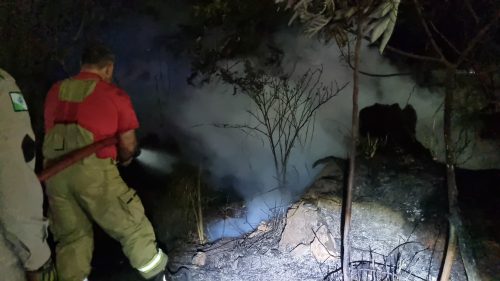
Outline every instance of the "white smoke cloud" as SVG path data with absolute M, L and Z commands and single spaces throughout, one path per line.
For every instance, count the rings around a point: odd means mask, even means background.
M 352 103 L 352 70 L 340 60 L 340 52 L 334 44 L 326 45 L 290 32 L 278 34 L 276 42 L 285 52 L 283 64 L 285 73 L 303 74 L 310 68 L 323 67 L 323 83 L 328 84 L 334 80 L 340 85 L 350 83 L 343 93 L 333 99 L 319 110 L 315 120 L 313 137 L 311 143 L 305 147 L 297 147 L 290 161 L 293 172 L 287 182 L 294 183 L 286 187 L 286 192 L 265 193 L 265 197 L 257 194 L 276 187 L 272 155 L 265 140 L 259 136 L 248 135 L 237 129 L 217 128 L 211 125 L 216 123 L 237 124 L 250 124 L 254 119 L 245 111 L 254 109 L 251 100 L 243 94 L 233 95 L 233 87 L 220 82 L 214 82 L 200 89 L 186 88 L 191 97 L 179 109 L 175 121 L 202 142 L 210 155 L 210 170 L 218 177 L 232 175 L 238 179 L 237 191 L 248 200 L 248 217 L 241 219 L 234 219 L 216 222 L 208 227 L 212 240 L 224 236 L 233 236 L 250 230 L 269 215 L 266 206 L 287 203 L 290 195 L 299 195 L 313 178 L 316 172 L 311 169 L 312 164 L 320 158 L 332 155 L 343 158 L 347 157 L 347 146 L 350 135 Z M 441 96 L 423 89 L 415 88 L 415 83 L 409 77 L 396 77 L 380 79 L 363 76 L 361 80 L 360 108 L 378 103 L 389 104 L 398 103 L 402 108 L 408 103 L 413 105 L 419 118 L 419 128 L 429 126 L 429 121 L 440 105 Z M 361 65 L 364 71 L 376 73 L 394 73 L 400 71 L 392 66 L 374 50 L 364 46 Z M 437 119 L 442 119 L 438 114 Z
M 432 119 L 442 102 L 442 94 L 416 87 L 415 82 L 408 76 L 399 76 L 384 78 L 378 78 L 361 75 L 359 103 L 361 109 L 374 103 L 391 104 L 398 103 L 402 108 L 410 103 L 417 112 L 419 127 L 428 125 L 428 118 Z M 285 63 L 289 65 L 296 64 L 296 72 L 300 73 L 312 66 L 324 66 L 324 79 L 334 79 L 341 82 L 352 82 L 352 70 L 340 58 L 340 52 L 335 44 L 325 45 L 311 39 L 285 33 L 277 38 L 285 50 Z M 339 97 L 322 109 L 320 116 L 320 122 L 325 126 L 333 127 L 334 137 L 341 140 L 345 135 L 337 135 L 346 133 L 345 127 L 350 129 L 352 106 L 351 86 L 346 94 Z M 390 64 L 388 60 L 378 54 L 377 50 L 364 45 L 361 58 L 361 69 L 366 72 L 379 74 L 383 74 L 404 72 Z M 338 156 L 345 155 L 345 151 L 339 151 L 334 155 Z M 339 125 L 329 125 L 333 121 Z M 438 114 L 437 119 L 442 119 Z
M 209 160 L 205 166 L 217 180 L 229 176 L 235 179 L 235 187 L 241 196 L 247 200 L 247 218 L 214 222 L 207 228 L 212 239 L 227 236 L 239 235 L 250 230 L 269 216 L 269 206 L 281 206 L 303 191 L 317 172 L 311 168 L 313 162 L 320 158 L 331 155 L 346 158 L 351 125 L 352 97 L 351 83 L 343 92 L 321 108 L 316 115 L 312 141 L 305 147 L 297 147 L 290 161 L 290 172 L 289 185 L 280 190 L 275 190 L 277 184 L 272 157 L 267 143 L 261 136 L 244 134 L 241 130 L 218 128 L 212 125 L 217 123 L 238 124 L 248 124 L 254 121 L 246 111 L 254 108 L 251 100 L 243 94 L 233 95 L 233 86 L 218 82 L 213 82 L 200 88 L 189 87 L 184 80 L 189 74 L 189 60 L 173 56 L 154 40 L 162 31 L 158 26 L 150 23 L 125 28 L 122 34 L 130 34 L 130 28 L 137 29 L 135 33 L 141 44 L 127 48 L 128 60 L 121 63 L 125 70 L 119 71 L 120 85 L 129 91 L 136 106 L 144 135 L 151 132 L 161 135 L 170 129 L 162 126 L 166 119 L 174 123 L 199 144 L 198 150 Z M 433 141 L 437 151 L 442 150 L 442 107 L 443 95 L 439 93 L 416 87 L 414 82 L 408 75 L 388 78 L 376 78 L 361 76 L 360 109 L 375 103 L 390 104 L 396 103 L 403 107 L 410 103 L 417 112 L 417 138 L 427 146 Z M 341 60 L 338 48 L 333 44 L 326 45 L 288 30 L 276 35 L 275 43 L 284 50 L 283 66 L 284 72 L 300 75 L 311 68 L 323 67 L 323 81 L 326 85 L 335 80 L 340 85 L 352 81 L 352 70 Z M 363 45 L 361 68 L 367 72 L 383 74 L 401 72 L 375 50 Z
M 311 169 L 312 162 L 320 158 L 331 155 L 346 158 L 351 125 L 352 95 L 351 83 L 343 92 L 321 108 L 315 118 L 313 141 L 305 147 L 298 147 L 290 160 L 291 172 L 290 185 L 281 190 L 273 190 L 277 186 L 272 158 L 267 143 L 260 137 L 245 134 L 235 129 L 214 128 L 213 123 L 246 124 L 253 121 L 246 111 L 252 108 L 252 102 L 243 95 L 233 95 L 233 87 L 216 81 L 201 88 L 190 87 L 185 82 L 190 70 L 189 58 L 171 54 L 157 38 L 165 36 L 164 26 L 146 18 L 130 19 L 127 24 L 110 30 L 108 35 L 118 55 L 117 74 L 120 85 L 130 93 L 141 123 L 141 135 L 154 133 L 164 137 L 170 128 L 164 126 L 166 121 L 172 122 L 185 131 L 195 141 L 188 144 L 201 144 L 194 150 L 209 159 L 207 167 L 217 180 L 229 176 L 235 178 L 235 187 L 246 200 L 248 218 L 216 222 L 208 227 L 212 239 L 224 236 L 235 236 L 248 231 L 269 216 L 269 207 L 286 203 L 305 188 L 317 172 Z M 417 139 L 426 146 L 442 152 L 442 93 L 416 87 L 414 82 L 408 75 L 388 78 L 373 78 L 361 75 L 360 109 L 375 103 L 390 104 L 396 103 L 403 107 L 408 103 L 413 106 L 417 114 Z M 301 75 L 310 68 L 322 67 L 324 84 L 336 80 L 340 86 L 347 82 L 352 83 L 352 71 L 340 57 L 339 49 L 333 44 L 326 45 L 287 29 L 276 34 L 275 43 L 284 50 L 283 72 Z M 374 49 L 370 49 L 365 44 L 361 59 L 361 69 L 367 72 L 383 74 L 401 72 Z M 142 157 L 156 164 L 163 162 L 150 155 Z M 175 29 L 176 24 L 170 22 L 169 30 Z M 170 9 L 176 15 L 178 9 Z

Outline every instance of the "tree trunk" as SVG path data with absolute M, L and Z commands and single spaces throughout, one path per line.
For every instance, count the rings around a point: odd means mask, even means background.
M 457 250 L 457 240 L 461 255 L 466 271 L 467 276 L 469 281 L 480 281 L 480 279 L 473 254 L 470 248 L 470 244 L 471 240 L 462 223 L 458 201 L 458 190 L 455 175 L 455 152 L 453 147 L 452 124 L 453 102 L 453 94 L 455 86 L 455 81 L 456 67 L 448 67 L 446 75 L 445 88 L 444 119 L 444 126 L 443 126 L 446 161 L 446 176 L 448 193 L 449 215 L 449 233 L 447 246 L 440 274 L 440 281 L 446 281 L 450 280 L 451 273 L 453 262 L 455 258 Z
M 352 99 L 353 103 L 352 116 L 352 134 L 349 161 L 349 169 L 348 180 L 345 192 L 344 201 L 343 231 L 342 240 L 342 259 L 343 281 L 351 281 L 350 266 L 351 247 L 350 234 L 350 228 L 352 209 L 352 192 L 354 184 L 356 159 L 356 148 L 358 140 L 359 123 L 358 106 L 359 84 L 359 67 L 360 61 L 361 43 L 363 39 L 363 22 L 361 19 L 358 23 L 354 59 L 353 84 L 353 94 Z

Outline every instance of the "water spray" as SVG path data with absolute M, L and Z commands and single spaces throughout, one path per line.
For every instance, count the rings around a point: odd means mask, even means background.
M 163 151 L 153 149 L 145 148 L 141 148 L 141 154 L 135 159 L 139 162 L 145 166 L 150 168 L 157 172 L 165 173 L 171 170 L 172 165 L 176 162 L 176 158 Z

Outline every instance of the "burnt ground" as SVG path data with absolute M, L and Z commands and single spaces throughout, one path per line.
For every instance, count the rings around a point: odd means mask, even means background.
M 203 245 L 197 244 L 193 219 L 186 207 L 179 199 L 184 191 L 176 184 L 187 178 L 196 178 L 197 169 L 186 165 L 177 166 L 169 176 L 164 176 L 153 173 L 137 164 L 122 171 L 128 184 L 137 189 L 144 203 L 147 213 L 154 225 L 161 245 L 169 254 L 171 258 L 170 268 L 174 270 L 182 265 L 191 269 L 180 271 L 181 276 L 189 274 L 191 280 L 322 280 L 325 275 L 335 269 L 336 263 L 321 263 L 313 259 L 298 258 L 290 253 L 279 249 L 278 244 L 281 229 L 276 221 L 271 222 L 278 225 L 270 231 L 251 237 L 247 235 L 237 239 L 225 239 Z M 470 231 L 482 273 L 490 279 L 500 278 L 500 227 L 498 223 L 500 200 L 500 190 L 497 185 L 500 180 L 500 170 L 474 171 L 457 169 L 457 178 L 460 194 L 459 199 L 466 226 Z M 93 264 L 94 268 L 90 280 L 95 281 L 119 280 L 126 281 L 141 280 L 140 276 L 131 269 L 118 244 L 101 231 L 97 230 Z M 205 211 L 207 218 L 222 218 L 233 215 L 224 211 L 228 205 L 237 206 L 240 199 L 234 194 L 213 190 L 205 184 L 203 197 L 210 199 L 205 201 Z M 393 174 L 399 174 L 426 169 L 434 177 L 439 190 L 437 194 L 441 198 L 446 195 L 443 174 L 443 166 L 438 164 L 415 164 L 411 158 L 407 164 L 399 167 Z M 372 165 L 366 170 L 364 182 L 369 185 L 385 177 L 380 172 L 396 159 L 375 158 L 364 164 Z M 207 258 L 203 267 L 193 266 L 193 258 L 196 254 Z M 422 208 L 430 214 L 437 212 L 443 212 L 446 207 L 433 205 Z M 437 204 L 442 205 L 445 200 L 437 199 Z M 365 200 L 371 196 L 357 198 Z
M 494 170 L 472 171 L 458 169 L 456 173 L 457 182 L 459 187 L 459 201 L 462 213 L 465 219 L 465 224 L 469 231 L 472 237 L 477 256 L 482 258 L 478 258 L 478 264 L 487 274 L 496 280 L 500 280 L 500 180 L 500 170 Z

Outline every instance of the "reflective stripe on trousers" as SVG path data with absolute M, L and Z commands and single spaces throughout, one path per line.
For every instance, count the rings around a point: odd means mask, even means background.
M 166 265 L 167 261 L 167 256 L 163 253 L 161 249 L 158 249 L 158 253 L 146 264 L 138 269 L 142 274 L 146 274 L 149 275 L 148 273 L 152 271 L 153 271 L 157 272 L 159 267 L 163 271 Z
M 116 167 L 110 159 L 98 159 L 92 156 L 66 169 L 46 182 L 47 186 L 46 192 L 49 199 L 49 214 L 51 221 L 51 228 L 57 243 L 56 249 L 58 273 L 61 281 L 80 281 L 90 274 L 91 269 L 90 264 L 92 258 L 93 242 L 92 221 L 96 222 L 107 234 L 121 243 L 123 251 L 134 268 L 142 268 L 150 263 L 158 253 L 154 231 L 151 224 L 145 215 L 141 201 L 136 192 L 125 184 L 120 176 Z M 162 253 L 160 260 L 160 264 L 146 272 L 138 271 L 146 280 L 165 270 L 160 266 L 166 263 L 167 257 Z

